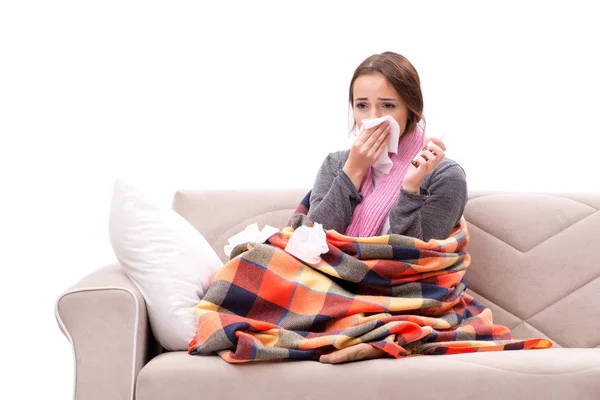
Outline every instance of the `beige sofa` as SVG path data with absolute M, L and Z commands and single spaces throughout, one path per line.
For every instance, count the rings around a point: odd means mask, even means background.
M 510 327 L 515 338 L 548 337 L 555 345 L 553 349 L 494 352 L 372 360 L 336 365 L 308 361 L 230 365 L 217 356 L 191 356 L 184 352 L 161 352 L 149 329 L 144 299 L 118 265 L 107 266 L 84 278 L 59 297 L 56 312 L 59 325 L 73 346 L 76 367 L 75 399 L 82 400 L 234 399 L 352 399 L 391 398 L 452 400 L 478 397 L 485 399 L 600 399 L 600 194 L 479 193 L 471 193 L 465 212 L 471 236 L 469 247 L 473 262 L 466 275 L 470 293 L 492 308 L 495 322 Z M 228 238 L 253 222 L 283 227 L 306 191 L 302 189 L 261 191 L 180 191 L 174 196 L 173 208 L 200 230 L 225 261 L 222 249 Z

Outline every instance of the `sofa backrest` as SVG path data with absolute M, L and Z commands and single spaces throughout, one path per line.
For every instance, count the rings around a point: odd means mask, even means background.
M 473 259 L 465 276 L 469 292 L 491 309 L 495 323 L 510 327 L 514 338 L 545 337 L 561 347 L 600 347 L 600 263 L 600 194 L 505 193 L 471 192 L 465 211 L 470 238 L 467 250 Z M 265 223 L 278 228 L 283 228 L 308 190 L 307 188 L 271 190 L 179 191 L 174 196 L 173 209 L 185 218 L 202 233 L 224 262 L 228 260 L 222 248 L 229 238 L 255 221 L 261 230 Z

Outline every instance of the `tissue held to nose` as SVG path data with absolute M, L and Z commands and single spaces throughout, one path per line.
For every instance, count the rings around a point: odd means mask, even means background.
M 387 120 L 390 125 L 390 133 L 387 139 L 386 144 L 387 149 L 382 152 L 379 158 L 372 166 L 372 168 L 384 174 L 388 174 L 392 168 L 393 164 L 388 154 L 389 152 L 394 153 L 398 153 L 398 148 L 400 133 L 400 129 L 399 125 L 395 119 L 390 115 L 374 119 L 365 119 L 361 121 L 361 127 L 357 135 L 359 135 L 365 130 L 378 125 Z
M 307 263 L 312 264 L 318 264 L 321 260 L 320 255 L 328 252 L 329 249 L 326 240 L 326 234 L 321 224 L 315 222 L 313 227 L 301 226 L 296 229 L 291 236 L 285 249 L 286 252 Z

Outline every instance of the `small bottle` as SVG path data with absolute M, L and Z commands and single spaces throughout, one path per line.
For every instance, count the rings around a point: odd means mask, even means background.
M 422 151 L 428 150 L 428 147 L 433 144 L 434 144 L 433 141 L 430 140 L 425 147 L 422 148 L 419 152 L 414 158 L 411 162 L 414 167 L 418 168 L 420 164 L 419 163 L 417 160 L 418 156 L 420 155 Z M 445 136 L 445 134 L 442 134 L 442 136 L 440 138 L 441 141 Z M 434 155 L 436 154 L 434 153 L 433 153 Z

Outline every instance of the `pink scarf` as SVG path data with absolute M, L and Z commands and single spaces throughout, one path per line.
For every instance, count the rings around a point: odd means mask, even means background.
M 373 167 L 369 169 L 362 183 L 361 192 L 364 198 L 356 207 L 345 233 L 346 235 L 356 237 L 379 236 L 384 223 L 387 218 L 394 203 L 398 200 L 402 183 L 411 161 L 423 147 L 424 135 L 422 128 L 418 127 L 410 133 L 400 136 L 398 154 L 388 153 L 394 165 L 389 174 L 382 176 L 374 188 L 373 183 Z

